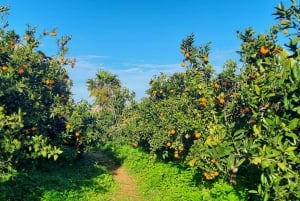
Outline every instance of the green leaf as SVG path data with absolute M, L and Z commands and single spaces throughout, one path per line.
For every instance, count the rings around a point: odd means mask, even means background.
M 56 154 L 53 156 L 55 162 L 58 158 L 58 155 Z
M 300 106 L 293 108 L 292 110 L 296 112 L 300 115 Z
M 297 147 L 291 146 L 292 147 L 288 147 L 285 151 L 287 152 L 291 152 L 297 149 Z
M 256 95 L 260 95 L 260 89 L 258 85 L 254 85 L 254 89 L 256 93 Z
M 261 134 L 260 133 L 261 129 L 260 126 L 259 126 L 255 124 L 254 126 L 253 124 L 253 131 L 255 135 Z
M 255 157 L 251 160 L 251 164 L 252 163 L 256 165 L 259 165 L 257 164 L 261 163 L 262 159 L 261 157 Z
M 293 129 L 297 128 L 299 120 L 298 118 L 295 118 L 291 120 L 288 126 L 289 129 L 293 130 Z
M 280 169 L 284 171 L 285 169 L 285 164 L 281 162 L 278 162 L 277 165 Z
M 248 192 L 251 194 L 258 194 L 258 191 L 256 190 L 249 190 Z
M 242 163 L 247 159 L 243 158 L 241 159 L 240 159 L 236 165 L 238 168 L 241 164 L 242 166 Z

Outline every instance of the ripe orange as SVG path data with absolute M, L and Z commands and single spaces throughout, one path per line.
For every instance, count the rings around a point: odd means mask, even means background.
M 254 118 L 250 118 L 249 123 L 252 124 L 256 123 L 256 120 Z
M 183 61 L 181 64 L 181 67 L 185 67 L 186 65 Z
M 252 73 L 248 76 L 252 79 L 255 79 L 256 78 L 256 74 L 254 73 Z
M 213 158 L 209 161 L 213 164 L 216 164 L 217 161 Z
M 62 65 L 65 61 L 64 56 L 60 56 L 60 62 Z
M 52 36 L 56 36 L 57 34 L 56 29 L 53 29 L 50 34 Z
M 80 137 L 81 136 L 81 132 L 80 131 L 76 131 L 75 134 L 76 137 Z
M 23 38 L 25 42 L 26 40 L 26 43 L 29 39 L 29 36 L 27 35 L 26 34 Z
M 5 65 L 3 65 L 1 69 L 3 70 L 1 71 L 7 71 L 8 69 L 9 68 Z
M 23 68 L 19 68 L 21 69 L 18 69 L 18 73 L 21 74 L 23 74 L 25 72 Z
M 171 142 L 167 142 L 166 145 L 167 147 L 171 147 L 172 145 L 172 143 Z
M 218 176 L 219 174 L 219 172 L 218 171 L 214 171 L 213 174 L 214 176 Z
M 190 58 L 190 54 L 189 53 L 185 53 L 185 56 L 187 59 Z
M 203 58 L 203 62 L 206 63 L 209 61 L 208 57 L 206 56 L 204 57 Z
M 218 87 L 220 87 L 218 83 L 214 83 L 214 87 L 216 90 L 220 88 Z
M 176 130 L 175 129 L 171 129 L 169 133 L 172 135 L 176 134 Z
M 206 107 L 207 105 L 207 99 L 205 97 L 201 97 L 203 98 L 200 98 L 199 103 L 200 105 Z
M 187 53 L 185 52 L 187 51 L 183 49 L 182 48 L 180 52 L 183 54 Z
M 194 136 L 195 136 L 196 139 L 200 139 L 201 137 L 201 133 L 199 132 L 195 132 Z
M 55 81 L 51 79 L 50 81 L 49 79 L 49 84 L 53 85 L 55 82 Z
M 174 158 L 177 159 L 180 157 L 178 153 L 176 151 L 174 154 Z
M 230 84 L 226 81 L 224 81 L 222 84 L 222 86 L 226 87 Z
M 223 105 L 225 103 L 225 99 L 222 97 L 221 96 L 218 100 L 221 105 Z
M 179 146 L 178 149 L 180 152 L 184 151 L 184 146 Z
M 266 103 L 264 106 L 265 110 L 266 109 L 270 108 L 270 103 Z
M 248 107 L 246 107 L 242 109 L 243 113 L 247 113 L 250 112 L 250 108 Z
M 37 130 L 37 127 L 34 126 L 30 129 L 34 132 Z
M 269 49 L 265 46 L 262 46 L 259 51 L 262 55 L 265 55 L 269 53 Z
M 66 125 L 66 129 L 71 129 L 72 128 L 71 124 L 67 123 Z

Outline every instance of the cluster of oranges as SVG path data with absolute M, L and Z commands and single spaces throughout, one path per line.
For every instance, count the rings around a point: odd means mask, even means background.
M 219 172 L 217 171 L 213 171 L 209 172 L 204 172 L 203 174 L 206 180 L 211 180 L 215 178 L 215 177 L 219 175 Z

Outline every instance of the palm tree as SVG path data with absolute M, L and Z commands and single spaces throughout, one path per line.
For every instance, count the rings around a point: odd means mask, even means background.
M 111 104 L 108 103 L 110 99 L 113 99 L 121 88 L 121 83 L 117 76 L 109 72 L 103 70 L 99 70 L 96 75 L 96 78 L 92 79 L 88 79 L 86 83 L 87 83 L 87 88 L 89 92 L 91 97 L 95 98 L 94 103 L 94 105 L 99 105 L 106 108 Z

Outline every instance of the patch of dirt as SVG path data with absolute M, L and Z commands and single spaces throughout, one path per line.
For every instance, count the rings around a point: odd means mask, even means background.
M 130 176 L 126 170 L 122 165 L 118 165 L 113 159 L 104 153 L 100 152 L 91 152 L 90 154 L 96 158 L 100 163 L 106 167 L 111 174 L 112 174 L 115 181 L 119 186 L 119 189 L 113 197 L 111 201 L 141 201 L 140 197 L 139 192 L 137 189 L 137 185 L 135 180 Z

